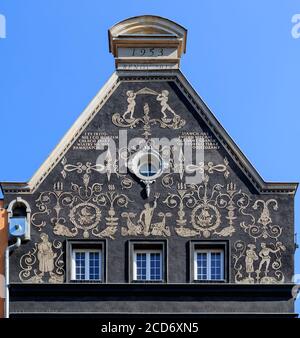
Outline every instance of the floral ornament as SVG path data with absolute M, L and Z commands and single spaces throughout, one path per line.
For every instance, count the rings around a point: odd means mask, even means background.
M 215 164 L 212 162 L 204 163 L 206 162 L 199 162 L 197 165 L 191 164 L 184 166 L 185 160 L 182 150 L 182 148 L 180 148 L 177 155 L 175 155 L 175 150 L 172 151 L 173 155 L 170 161 L 170 166 L 171 172 L 165 175 L 162 180 L 162 185 L 167 188 L 171 188 L 174 183 L 174 177 L 173 179 L 174 174 L 178 173 L 181 181 L 183 180 L 184 171 L 187 174 L 195 174 L 196 172 L 205 175 L 212 174 L 215 172 L 223 173 L 226 180 L 229 176 L 230 172 L 229 171 L 229 163 L 226 157 L 224 158 L 223 163 L 219 164 Z
M 115 185 L 109 185 L 108 187 L 109 191 L 105 193 L 102 193 L 94 197 L 92 201 L 101 206 L 109 207 L 108 213 L 108 217 L 105 217 L 106 223 L 106 228 L 100 231 L 98 228 L 92 229 L 92 234 L 97 237 L 103 238 L 104 237 L 108 237 L 115 240 L 114 236 L 117 231 L 118 221 L 119 217 L 116 217 L 115 205 L 116 205 L 122 208 L 127 207 L 130 200 L 125 194 L 120 194 L 115 191 Z
M 47 216 L 54 212 L 55 216 L 51 218 L 51 222 L 54 226 L 58 225 L 58 229 L 60 226 L 62 230 L 65 227 L 63 223 L 65 223 L 65 219 L 59 216 L 61 211 L 64 207 L 72 207 L 77 200 L 77 196 L 74 196 L 72 192 L 63 192 L 63 183 L 58 182 L 54 184 L 54 190 L 42 192 L 39 196 L 36 201 L 36 206 L 38 209 L 38 211 L 32 214 L 31 223 L 41 231 L 43 227 L 45 227 L 47 223 L 41 216 Z M 54 205 L 53 210 L 50 206 Z
M 230 236 L 236 231 L 235 229 L 234 222 L 238 217 L 236 213 L 237 209 L 241 215 L 244 211 L 249 205 L 251 200 L 249 196 L 241 191 L 241 189 L 237 190 L 236 184 L 232 182 L 226 185 L 226 193 L 220 192 L 216 199 L 216 204 L 219 208 L 223 208 L 227 209 L 227 215 L 225 218 L 228 220 L 229 226 L 225 228 L 218 232 L 216 231 L 213 233 L 224 237 L 226 236 Z
M 225 157 L 223 161 L 223 164 L 216 164 L 216 165 L 212 162 L 208 162 L 206 165 L 204 162 L 200 162 L 198 165 L 188 164 L 186 167 L 186 172 L 189 173 L 193 173 L 197 171 L 204 174 L 205 173 L 212 174 L 215 172 L 223 173 L 225 178 L 227 179 L 228 178 L 230 173 L 228 169 L 229 162 L 228 161 L 226 157 Z
M 173 194 L 169 193 L 167 198 L 163 201 L 171 208 L 179 206 L 179 210 L 177 222 L 178 227 L 174 229 L 178 235 L 183 237 L 198 236 L 202 235 L 207 238 L 211 235 L 211 233 L 219 227 L 221 223 L 221 216 L 219 211 L 215 204 L 215 200 L 223 185 L 215 184 L 210 191 L 208 186 L 209 176 L 205 175 L 203 182 L 203 184 L 197 185 L 189 185 L 188 189 L 186 185 L 180 184 L 178 186 L 177 194 Z M 185 226 L 187 222 L 185 218 L 184 206 L 193 209 L 191 215 L 191 223 L 193 227 L 192 229 Z
M 256 200 L 252 207 L 255 211 L 262 205 L 262 211 L 259 218 L 258 217 L 257 223 L 253 216 L 251 217 L 251 221 L 248 225 L 245 221 L 240 223 L 241 228 L 252 237 L 255 241 L 261 237 L 265 239 L 270 238 L 274 238 L 272 239 L 278 240 L 278 239 L 282 233 L 282 229 L 279 225 L 273 224 L 272 219 L 270 213 L 269 207 L 272 206 L 273 210 L 278 210 L 278 202 L 274 199 L 270 199 L 266 201 L 260 200 Z
M 110 182 L 112 174 L 116 174 L 118 178 L 121 178 L 121 184 L 122 188 L 126 189 L 130 189 L 132 187 L 133 181 L 128 177 L 124 174 L 120 174 L 119 171 L 118 160 L 112 154 L 109 148 L 108 149 L 103 164 L 101 163 L 92 164 L 91 162 L 86 162 L 84 165 L 82 162 L 78 162 L 74 165 L 75 164 L 68 164 L 65 156 L 61 163 L 63 165 L 63 169 L 61 173 L 64 179 L 67 177 L 67 173 L 75 171 L 79 174 L 84 174 L 82 175 L 84 186 L 89 179 L 90 175 L 93 171 L 102 174 L 106 174 L 108 182 Z M 122 155 L 120 153 L 119 157 Z

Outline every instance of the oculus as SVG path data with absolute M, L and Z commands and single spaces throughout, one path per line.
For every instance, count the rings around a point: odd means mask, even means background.
M 151 196 L 150 195 L 150 186 L 155 180 L 161 176 L 164 171 L 168 166 L 162 159 L 159 153 L 153 149 L 147 144 L 143 149 L 134 154 L 128 163 L 129 170 L 143 183 L 145 184 L 147 197 Z

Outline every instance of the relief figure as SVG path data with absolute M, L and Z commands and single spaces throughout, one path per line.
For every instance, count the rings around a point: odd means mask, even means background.
M 138 224 L 142 225 L 144 234 L 146 236 L 150 235 L 150 231 L 151 223 L 153 216 L 154 210 L 156 209 L 157 205 L 157 200 L 159 196 L 157 193 L 155 196 L 156 197 L 151 208 L 150 203 L 146 203 L 144 206 L 145 209 L 141 212 L 138 222 Z
M 254 284 L 254 283 L 261 284 L 277 284 L 284 283 L 285 277 L 282 271 L 280 270 L 282 266 L 281 255 L 286 249 L 284 245 L 280 242 L 272 243 L 261 243 L 261 248 L 257 255 L 257 249 L 255 244 L 247 244 L 244 242 L 239 240 L 233 245 L 237 253 L 233 255 L 235 274 L 235 283 Z M 256 273 L 254 278 L 251 273 Z M 274 253 L 274 256 L 270 255 Z M 261 276 L 262 272 L 264 276 Z
M 40 235 L 42 242 L 38 244 L 38 251 L 37 256 L 39 263 L 39 269 L 43 274 L 48 272 L 51 273 L 54 269 L 54 258 L 56 258 L 57 254 L 53 252 L 52 248 L 52 244 L 49 242 L 47 234 L 44 233 Z
M 134 119 L 133 116 L 136 104 L 135 100 L 136 96 L 136 95 L 132 90 L 128 90 L 126 94 L 127 94 L 128 98 L 127 97 L 128 106 L 126 111 L 123 115 L 122 117 L 125 121 L 127 115 L 130 114 L 129 119 L 126 120 L 132 120 Z
M 167 118 L 167 116 L 166 111 L 167 111 L 171 112 L 174 116 L 174 118 L 178 116 L 172 109 L 169 105 L 168 103 L 168 99 L 169 91 L 167 90 L 162 90 L 161 94 L 158 95 L 156 99 L 160 102 L 161 106 L 161 112 L 163 115 L 163 116 L 162 120 L 167 122 L 171 121 L 171 120 Z
M 246 251 L 245 263 L 246 267 L 246 271 L 248 274 L 249 281 L 253 280 L 254 283 L 254 279 L 251 276 L 251 275 L 254 271 L 254 261 L 258 261 L 258 257 L 255 251 L 256 247 L 254 244 L 248 244 L 248 248 Z
M 265 264 L 265 273 L 266 277 L 269 271 L 268 269 L 271 261 L 271 258 L 270 253 L 277 253 L 282 248 L 278 247 L 275 250 L 267 247 L 266 244 L 267 243 L 261 243 L 261 251 L 259 252 L 259 256 L 261 259 L 258 270 L 259 274 L 260 273 L 264 264 Z

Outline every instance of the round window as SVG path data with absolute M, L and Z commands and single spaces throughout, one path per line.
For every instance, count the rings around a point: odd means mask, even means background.
M 159 154 L 153 150 L 149 149 L 143 150 L 135 154 L 131 162 L 130 168 L 133 173 L 138 177 L 143 180 L 154 180 L 162 174 L 163 169 L 162 160 Z
M 155 155 L 150 151 L 139 158 L 138 169 L 139 173 L 141 176 L 150 177 L 156 176 L 161 170 L 162 168 L 162 164 L 160 158 L 156 155 Z

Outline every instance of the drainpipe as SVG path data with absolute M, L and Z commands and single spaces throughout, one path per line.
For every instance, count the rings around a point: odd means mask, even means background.
M 21 245 L 21 238 L 19 237 L 17 237 L 17 242 L 7 247 L 5 251 L 5 318 L 9 318 L 9 255 L 10 251 L 11 251 L 17 248 Z

